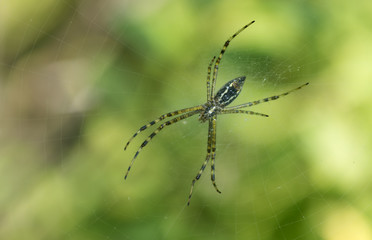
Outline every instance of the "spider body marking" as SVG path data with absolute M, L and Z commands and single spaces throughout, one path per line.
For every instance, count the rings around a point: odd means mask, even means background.
M 217 92 L 215 97 L 214 98 L 215 102 L 222 108 L 228 105 L 234 101 L 237 98 L 241 91 L 246 78 L 247 77 L 243 76 L 234 79 L 228 82 Z
M 207 121 L 209 119 L 215 115 L 220 113 L 223 109 L 224 107 L 228 105 L 236 99 L 240 93 L 246 77 L 242 76 L 234 79 L 228 82 L 223 86 L 219 90 L 214 97 L 212 101 L 203 104 L 204 112 L 203 110 L 200 114 L 199 119 L 202 123 Z
M 199 122 L 208 122 L 207 156 L 198 173 L 192 182 L 187 204 L 189 205 L 192 196 L 194 185 L 200 178 L 209 161 L 211 161 L 211 180 L 214 187 L 218 193 L 221 193 L 216 184 L 215 179 L 215 167 L 216 145 L 216 131 L 217 115 L 224 114 L 231 114 L 235 113 L 255 115 L 264 117 L 268 117 L 268 115 L 256 112 L 244 110 L 240 110 L 243 108 L 249 107 L 278 99 L 300 89 L 309 84 L 308 82 L 296 88 L 284 93 L 246 103 L 231 107 L 226 107 L 237 98 L 240 93 L 246 77 L 244 76 L 236 78 L 228 82 L 220 88 L 218 92 L 215 94 L 215 88 L 219 64 L 226 49 L 229 45 L 232 39 L 249 26 L 254 23 L 254 20 L 240 29 L 225 42 L 216 61 L 215 62 L 216 57 L 214 56 L 208 66 L 207 77 L 207 102 L 204 104 L 167 113 L 160 116 L 156 119 L 141 127 L 129 140 L 123 149 L 125 150 L 133 139 L 141 132 L 161 121 L 167 118 L 177 116 L 163 123 L 153 132 L 149 135 L 147 139 L 142 143 L 132 159 L 124 178 L 126 179 L 133 164 L 142 149 L 164 128 L 182 120 L 190 117 L 199 113 Z M 212 65 L 213 67 L 212 83 L 211 81 Z

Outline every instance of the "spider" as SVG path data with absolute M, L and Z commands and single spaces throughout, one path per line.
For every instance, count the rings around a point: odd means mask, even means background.
M 244 76 L 238 77 L 228 82 L 220 88 L 220 89 L 215 95 L 215 88 L 219 65 L 223 55 L 229 44 L 236 36 L 256 21 L 252 21 L 241 28 L 226 41 L 216 61 L 215 62 L 216 56 L 214 56 L 208 66 L 207 77 L 207 102 L 201 105 L 195 106 L 167 113 L 162 115 L 156 119 L 143 126 L 130 138 L 125 147 L 124 150 L 126 150 L 131 141 L 141 132 L 145 130 L 149 127 L 167 118 L 178 115 L 180 115 L 161 124 L 155 131 L 150 134 L 146 140 L 142 143 L 132 159 L 124 178 L 126 179 L 131 168 L 140 151 L 164 128 L 199 113 L 199 120 L 203 123 L 208 121 L 209 126 L 208 128 L 207 155 L 205 160 L 196 176 L 192 181 L 190 193 L 189 193 L 187 205 L 189 205 L 193 193 L 193 189 L 196 181 L 199 180 L 210 159 L 211 161 L 211 180 L 214 187 L 218 193 L 221 193 L 216 184 L 215 179 L 216 136 L 216 131 L 217 115 L 222 114 L 230 114 L 237 113 L 255 115 L 264 117 L 268 117 L 268 115 L 252 111 L 240 110 L 240 109 L 253 106 L 265 102 L 274 100 L 300 89 L 310 83 L 306 83 L 296 88 L 284 93 L 231 107 L 226 107 L 237 98 L 240 93 L 246 77 Z M 211 80 L 211 73 L 213 62 L 214 64 L 213 68 L 212 83 Z

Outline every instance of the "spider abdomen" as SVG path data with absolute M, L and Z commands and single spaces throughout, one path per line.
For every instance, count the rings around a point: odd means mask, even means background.
M 242 76 L 234 79 L 228 82 L 223 86 L 221 88 L 217 93 L 214 98 L 214 99 L 218 104 L 218 105 L 222 107 L 226 106 L 232 102 L 237 98 L 240 93 L 246 77 Z

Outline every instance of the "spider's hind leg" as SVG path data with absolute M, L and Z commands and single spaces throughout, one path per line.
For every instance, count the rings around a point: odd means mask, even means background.
M 218 72 L 218 68 L 221 60 L 227 48 L 232 40 L 240 33 L 245 29 L 255 22 L 256 21 L 252 21 L 244 26 L 235 33 L 225 42 L 217 59 L 214 66 L 212 82 L 211 91 L 211 95 L 213 98 L 215 91 L 216 81 Z
M 269 117 L 269 115 L 256 112 L 243 110 L 237 110 L 233 109 L 233 106 L 232 109 L 226 110 L 227 109 L 223 109 L 220 113 L 221 114 L 225 114 L 240 113 L 244 114 L 255 115 L 265 117 Z
M 207 101 L 213 100 L 212 99 L 211 92 L 210 88 L 211 86 L 210 81 L 211 69 L 214 61 L 216 57 L 217 56 L 214 56 L 211 61 L 208 67 L 207 82 Z
M 256 105 L 266 102 L 267 102 L 279 99 L 281 97 L 283 97 L 295 91 L 299 90 L 304 87 L 308 85 L 310 83 L 306 83 L 296 88 L 281 94 L 268 97 L 258 100 L 242 104 L 236 106 L 228 107 L 227 107 L 223 110 L 227 111 L 239 109 Z M 255 115 L 259 115 L 261 114 L 257 114 Z

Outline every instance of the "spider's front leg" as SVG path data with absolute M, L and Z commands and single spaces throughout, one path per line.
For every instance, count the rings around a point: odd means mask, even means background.
M 211 156 L 212 144 L 212 131 L 213 129 L 212 124 L 212 120 L 210 119 L 209 121 L 208 136 L 207 155 L 205 160 L 198 173 L 194 179 L 192 181 L 190 192 L 187 205 L 189 206 L 192 195 L 194 186 L 197 180 L 199 180 L 202 174 L 206 167 Z
M 159 126 L 154 132 L 150 134 L 146 140 L 142 143 L 137 151 L 134 156 L 131 162 L 125 175 L 124 179 L 126 179 L 133 164 L 135 160 L 140 152 L 160 131 L 166 127 L 178 122 L 179 121 L 185 119 L 194 115 L 200 112 L 200 110 L 196 110 L 194 111 L 188 112 L 184 114 L 167 121 Z M 198 109 L 196 106 L 195 109 Z
M 134 134 L 125 145 L 124 150 L 126 150 L 131 141 L 141 132 L 152 126 L 157 123 L 167 118 L 178 115 L 184 113 L 186 113 L 202 109 L 202 107 L 201 105 L 193 107 L 183 109 L 167 113 L 162 115 L 156 119 L 143 126 L 136 132 Z
M 195 178 L 192 181 L 192 183 L 190 193 L 188 199 L 188 204 L 189 206 L 192 195 L 194 186 L 197 180 L 199 180 L 208 163 L 210 158 L 212 158 L 211 169 L 211 179 L 213 184 L 215 188 L 218 193 L 222 193 L 218 190 L 216 183 L 215 182 L 215 165 L 214 160 L 215 162 L 216 142 L 216 116 L 213 116 L 215 117 L 209 119 L 208 136 L 207 155 L 205 160 L 203 164 Z

